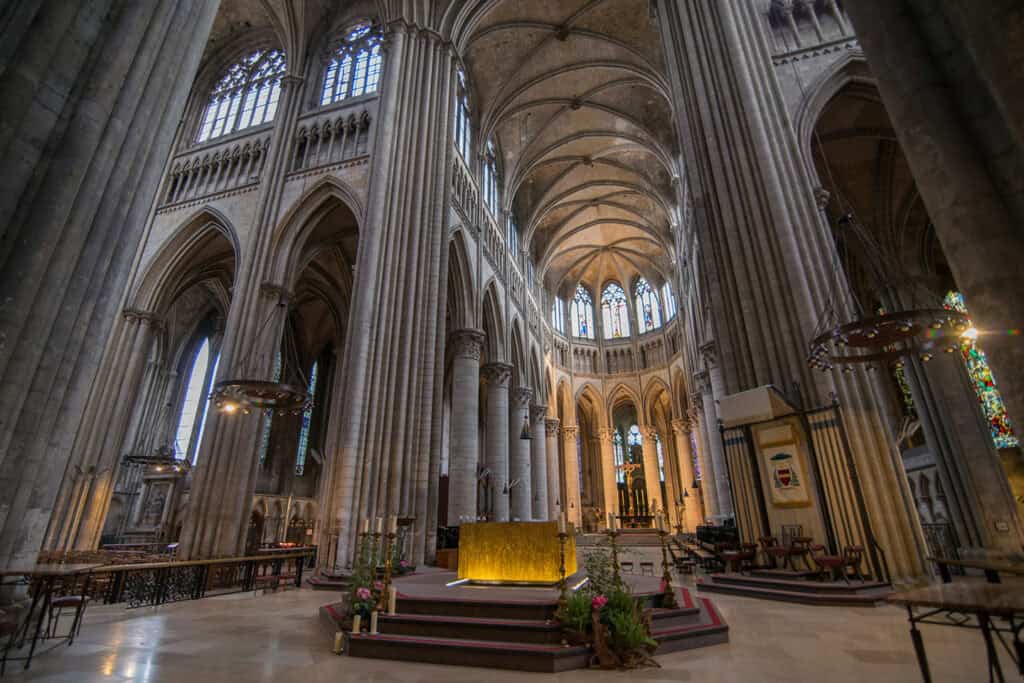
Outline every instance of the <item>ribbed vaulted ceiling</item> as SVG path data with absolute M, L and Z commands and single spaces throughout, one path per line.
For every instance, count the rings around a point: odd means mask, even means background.
M 533 255 L 548 289 L 566 294 L 581 280 L 594 291 L 613 278 L 628 287 L 639 273 L 659 285 L 670 270 L 674 139 L 659 40 L 645 0 L 502 0 L 480 15 L 464 50 L 483 140 L 491 135 L 502 161 L 503 198 L 518 218 L 525 245 Z

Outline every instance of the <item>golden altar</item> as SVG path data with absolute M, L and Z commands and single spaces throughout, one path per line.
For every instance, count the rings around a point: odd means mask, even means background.
M 487 522 L 463 524 L 459 532 L 458 579 L 477 583 L 500 584 L 554 584 L 560 581 L 560 546 L 557 521 L 545 522 Z M 565 576 L 573 575 L 577 569 L 575 534 L 570 524 L 565 544 Z

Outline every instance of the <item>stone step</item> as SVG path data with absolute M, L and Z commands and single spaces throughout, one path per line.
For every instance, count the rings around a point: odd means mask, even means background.
M 726 584 L 798 592 L 821 594 L 856 594 L 864 592 L 873 592 L 881 589 L 888 588 L 887 584 L 876 582 L 864 583 L 852 580 L 849 584 L 841 580 L 836 582 L 811 579 L 786 579 L 768 578 L 732 573 L 721 573 L 713 576 L 711 581 L 716 584 Z
M 398 613 L 394 615 L 381 615 L 379 621 L 379 630 L 386 635 L 398 635 L 435 638 L 433 637 L 481 641 L 509 641 L 533 644 L 559 645 L 562 640 L 561 626 L 556 622 L 512 619 L 500 619 L 409 614 Z
M 508 642 L 381 634 L 371 635 L 363 633 L 358 635 L 346 634 L 345 652 L 351 656 L 452 665 L 481 667 L 552 673 L 585 667 L 589 663 L 590 651 L 584 647 L 565 647 L 559 644 L 549 645 Z
M 698 582 L 697 588 L 702 592 L 720 593 L 745 597 L 811 605 L 872 607 L 882 602 L 891 591 L 889 587 L 868 591 L 845 593 L 816 593 L 800 591 L 776 589 L 754 585 L 719 583 L 713 581 Z
M 541 621 L 552 621 L 558 604 L 553 601 L 520 601 L 474 600 L 447 598 L 414 597 L 399 594 L 396 603 L 396 612 L 401 614 L 475 618 L 484 619 L 507 619 Z

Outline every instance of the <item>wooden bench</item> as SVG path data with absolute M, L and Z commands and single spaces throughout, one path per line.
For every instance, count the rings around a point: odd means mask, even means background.
M 944 583 L 951 583 L 953 578 L 949 568 L 954 567 L 965 569 L 975 569 L 982 570 L 988 583 L 1001 583 L 1000 573 L 1024 576 L 1024 563 L 1019 563 L 1004 561 L 961 560 L 933 557 L 927 559 L 937 564 L 941 578 Z

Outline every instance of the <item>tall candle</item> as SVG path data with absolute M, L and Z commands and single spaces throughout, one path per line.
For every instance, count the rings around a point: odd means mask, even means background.
M 389 586 L 388 613 L 392 615 L 396 614 L 397 589 L 393 586 Z
M 607 528 L 609 531 L 613 530 L 613 515 L 611 512 L 607 513 Z
M 377 517 L 375 523 L 375 534 L 381 534 L 383 529 L 383 517 Z
M 378 635 L 378 610 L 371 611 L 370 624 L 370 629 L 369 633 L 372 635 Z
M 352 632 L 358 634 L 361 629 L 361 615 L 357 614 L 353 616 L 352 627 Z
M 390 515 L 388 522 L 388 534 L 397 534 L 397 515 Z
M 344 636 L 342 631 L 337 631 L 335 635 L 333 652 L 336 654 L 341 654 L 343 649 L 343 640 Z
M 558 534 L 566 534 L 566 518 L 564 513 L 560 513 L 558 520 Z
M 368 534 L 369 532 L 369 521 L 368 517 L 363 519 L 362 528 L 362 533 L 364 534 Z

